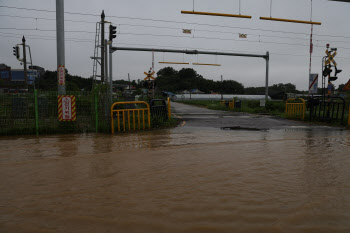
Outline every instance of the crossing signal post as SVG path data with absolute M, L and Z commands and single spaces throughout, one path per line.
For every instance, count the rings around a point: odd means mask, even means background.
M 144 81 L 146 81 L 148 90 L 149 90 L 149 94 L 148 92 L 150 99 L 152 95 L 152 89 L 154 94 L 154 83 L 155 79 L 153 75 L 155 74 L 154 70 L 152 73 L 152 67 L 147 74 L 147 72 L 144 72 L 144 73 L 146 76 L 146 78 L 144 78 Z
M 112 41 L 115 37 L 116 39 L 117 28 L 116 26 L 110 25 L 109 28 L 109 41 Z
M 337 68 L 337 64 L 334 58 L 337 54 L 337 48 L 331 48 L 329 51 L 329 44 L 327 44 L 327 48 L 325 52 L 326 54 L 326 56 L 324 58 L 324 67 L 322 73 L 323 71 L 323 88 L 325 88 L 325 77 L 328 77 L 328 96 L 330 96 L 333 92 L 333 86 L 332 82 L 337 80 L 337 74 L 343 71 Z M 332 71 L 333 73 L 332 67 L 334 67 L 334 76 L 331 76 Z M 325 97 L 325 91 L 323 94 L 324 94 Z

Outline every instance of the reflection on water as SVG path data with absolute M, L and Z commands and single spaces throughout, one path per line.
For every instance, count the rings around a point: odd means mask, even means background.
M 185 127 L 117 135 L 71 135 L 32 137 L 1 137 L 0 143 L 0 232 L 328 232 L 350 232 L 350 131 L 334 130 L 327 128 L 291 128 L 287 130 L 253 131 L 234 131 L 209 128 L 196 128 Z

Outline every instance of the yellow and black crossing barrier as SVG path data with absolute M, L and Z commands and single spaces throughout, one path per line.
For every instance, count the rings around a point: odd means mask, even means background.
M 133 129 L 135 131 L 136 129 L 141 130 L 142 127 L 143 131 L 146 127 L 146 121 L 150 130 L 151 124 L 150 107 L 148 103 L 143 101 L 134 101 L 132 102 L 118 102 L 114 103 L 111 107 L 111 133 L 114 134 L 114 117 L 117 117 L 118 131 L 121 131 L 121 129 L 130 131 Z M 115 109 L 116 106 L 120 106 L 122 108 Z M 130 108 L 130 106 L 135 106 L 135 108 Z
M 305 108 L 306 110 L 305 100 L 301 98 L 297 99 L 293 98 L 291 98 L 286 101 L 286 107 L 285 114 L 286 112 L 286 117 L 291 118 L 298 118 L 304 120 L 305 116 Z

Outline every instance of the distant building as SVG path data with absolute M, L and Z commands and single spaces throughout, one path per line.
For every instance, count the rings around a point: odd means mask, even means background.
M 24 70 L 14 69 L 10 70 L 9 69 L 5 70 L 0 70 L 0 79 L 6 84 L 23 84 L 25 83 L 24 74 Z M 40 72 L 36 70 L 28 70 L 27 73 L 27 84 L 32 85 L 33 85 L 35 80 L 40 78 Z
M 24 75 L 24 70 L 16 69 L 12 69 L 9 67 L 2 66 L 0 70 L 0 93 L 19 92 L 26 92 L 29 90 L 25 88 L 24 87 L 25 82 Z M 33 85 L 35 84 L 35 80 L 40 79 L 41 75 L 40 71 L 34 70 L 29 69 L 28 71 L 27 69 L 27 84 L 29 85 Z

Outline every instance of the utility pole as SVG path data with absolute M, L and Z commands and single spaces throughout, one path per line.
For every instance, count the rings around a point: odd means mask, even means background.
M 129 93 L 128 93 L 130 96 L 130 76 L 128 72 L 128 76 L 129 88 Z
M 223 100 L 223 75 L 221 75 L 221 100 Z
M 64 29 L 64 0 L 56 0 L 56 26 L 57 48 L 57 62 L 58 84 L 58 95 L 65 95 L 66 91 L 65 82 L 65 50 Z
M 24 71 L 24 75 L 25 89 L 29 88 L 28 87 L 27 78 L 27 69 L 26 54 L 26 50 L 25 39 L 24 35 L 22 39 L 23 47 L 23 59 Z
M 107 51 L 108 53 L 107 44 L 107 39 L 105 39 L 104 44 L 105 52 L 104 56 L 105 54 L 105 65 L 104 63 L 105 69 L 105 83 L 107 84 L 109 82 L 108 75 L 108 56 Z
M 268 93 L 269 79 L 269 52 L 266 52 L 266 58 L 265 56 L 266 64 L 266 74 L 265 89 L 265 103 L 267 103 L 268 99 L 268 95 L 269 91 Z
M 104 26 L 105 18 L 104 10 L 103 9 L 101 16 L 101 49 L 101 83 L 103 84 L 105 80 L 104 81 L 105 77 L 105 30 Z
M 110 92 L 111 100 L 114 100 L 112 99 L 113 97 L 113 85 L 112 70 L 112 49 L 111 51 L 112 45 L 112 41 L 110 41 L 109 46 L 109 76 L 110 88 Z

